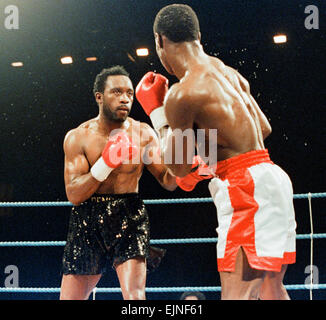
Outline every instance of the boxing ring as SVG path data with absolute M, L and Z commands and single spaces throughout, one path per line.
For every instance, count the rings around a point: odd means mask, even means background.
M 314 233 L 313 229 L 312 198 L 326 198 L 326 192 L 322 193 L 295 194 L 293 198 L 296 200 L 304 199 L 308 200 L 309 207 L 310 233 L 306 234 L 297 234 L 296 240 L 310 240 L 310 259 L 309 263 L 310 269 L 310 274 L 313 275 L 313 269 L 314 263 L 313 259 L 314 239 L 326 239 L 326 233 Z M 186 287 L 146 287 L 146 293 L 165 293 L 190 291 L 213 292 L 217 292 L 221 291 L 221 286 L 188 286 Z M 64 246 L 66 241 L 1 241 L 0 247 L 41 247 Z M 55 201 L 53 202 L 0 202 L 0 207 L 52 207 L 73 206 L 69 201 Z M 168 239 L 152 239 L 150 244 L 195 244 L 216 243 L 219 238 L 190 238 Z M 0 287 L 0 293 L 59 293 L 61 288 L 47 287 Z M 212 198 L 192 198 L 143 200 L 146 205 L 198 203 L 206 203 L 213 202 Z M 309 290 L 310 294 L 310 300 L 312 300 L 312 294 L 313 290 L 319 290 L 326 289 L 326 284 L 319 284 L 314 283 L 314 277 L 310 275 L 310 282 L 311 283 L 289 285 L 285 284 L 286 290 Z M 117 287 L 96 287 L 93 291 L 93 300 L 96 293 L 121 293 L 121 289 Z

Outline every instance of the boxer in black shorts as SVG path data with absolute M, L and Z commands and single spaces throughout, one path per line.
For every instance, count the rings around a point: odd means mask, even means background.
M 147 258 L 148 268 L 153 268 L 153 254 L 165 252 L 158 250 L 150 250 L 149 242 L 150 238 L 149 218 L 145 206 L 138 193 L 128 193 L 124 194 L 95 195 L 78 206 L 73 206 L 71 214 L 67 242 L 64 252 L 63 263 L 63 274 L 101 274 L 105 272 L 108 264 L 115 266 L 135 257 L 142 257 Z M 160 255 L 156 255 L 156 259 L 160 259 Z
M 149 247 L 150 233 L 147 213 L 143 203 L 138 194 L 139 181 L 145 166 L 165 189 L 172 191 L 177 187 L 175 177 L 161 161 L 157 136 L 148 124 L 136 121 L 128 116 L 132 105 L 134 93 L 133 86 L 128 74 L 122 66 L 115 66 L 104 70 L 96 77 L 93 90 L 99 109 L 98 116 L 69 131 L 64 140 L 65 165 L 64 174 L 66 193 L 69 201 L 73 203 L 66 246 L 64 250 L 63 263 L 63 272 L 60 299 L 78 300 L 87 299 L 104 272 L 108 262 L 112 263 L 117 273 L 124 299 L 145 299 L 145 286 L 147 269 L 155 266 L 159 262 L 162 251 Z

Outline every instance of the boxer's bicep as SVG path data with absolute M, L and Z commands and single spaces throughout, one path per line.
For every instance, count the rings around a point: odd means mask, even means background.
M 66 185 L 72 183 L 74 179 L 89 172 L 89 164 L 81 146 L 80 141 L 77 136 L 76 132 L 72 131 L 66 135 L 64 142 L 64 153 L 65 157 L 64 162 L 64 179 Z
M 168 97 L 165 102 L 165 114 L 167 118 L 168 123 L 172 130 L 179 129 L 183 131 L 187 129 L 193 129 L 194 120 L 193 109 L 191 103 L 191 98 L 186 96 L 181 93 L 176 92 L 177 89 L 175 89 L 170 92 Z
M 174 175 L 183 176 L 191 171 L 192 159 L 195 153 L 195 133 L 193 129 L 194 121 L 194 117 L 192 101 L 191 97 L 186 96 L 180 92 L 172 92 L 166 100 L 165 105 L 165 112 L 169 125 L 172 129 L 172 133 L 169 137 L 167 150 L 171 153 L 170 157 L 174 166 Z
M 175 177 L 171 173 L 171 172 L 168 168 L 163 162 L 161 157 L 161 153 L 159 140 L 157 135 L 155 131 L 149 126 L 146 124 L 141 136 L 145 136 L 146 142 L 145 150 L 143 156 L 143 160 L 145 165 L 148 170 L 162 186 L 166 189 L 171 191 L 175 190 L 177 186 L 175 181 Z

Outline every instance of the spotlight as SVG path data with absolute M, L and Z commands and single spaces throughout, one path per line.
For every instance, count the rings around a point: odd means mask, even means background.
M 60 59 L 62 64 L 69 64 L 73 63 L 73 60 L 71 56 L 67 56 L 63 57 Z
M 11 65 L 13 67 L 22 67 L 23 66 L 23 62 L 12 62 Z
M 273 37 L 274 43 L 278 44 L 282 43 L 286 43 L 287 41 L 287 36 L 283 34 L 280 34 L 276 35 Z
M 136 50 L 137 55 L 140 56 L 148 56 L 149 52 L 147 48 L 140 48 Z
M 97 57 L 88 57 L 87 56 L 86 61 L 92 62 L 90 61 L 97 61 Z

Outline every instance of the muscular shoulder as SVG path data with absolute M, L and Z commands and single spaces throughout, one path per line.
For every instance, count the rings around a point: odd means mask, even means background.
M 91 128 L 95 126 L 95 119 L 91 119 L 81 124 L 77 127 L 68 131 L 65 136 L 63 146 L 64 146 L 64 150 L 66 153 L 69 152 L 74 151 L 74 152 L 82 150 L 83 146 L 84 143 L 89 135 Z
M 139 122 L 140 127 L 141 131 L 149 131 L 153 130 L 150 125 L 144 122 Z
M 164 102 L 166 113 L 172 112 L 175 116 L 177 116 L 186 112 L 191 114 L 196 109 L 195 107 L 201 99 L 199 93 L 191 89 L 192 87 L 190 83 L 183 82 L 179 82 L 170 87 L 170 88 Z
M 250 87 L 249 83 L 238 71 L 233 68 L 229 66 L 225 66 L 226 73 L 226 77 L 230 80 L 233 85 L 237 87 L 239 84 L 241 88 L 241 89 L 246 92 L 249 93 L 250 91 Z
M 139 141 L 142 145 L 147 143 L 151 141 L 155 138 L 157 137 L 156 133 L 152 127 L 148 124 L 144 122 L 139 121 L 129 117 L 128 120 L 129 118 L 130 125 L 131 125 L 129 130 L 127 130 L 131 135 L 132 139 Z
M 74 151 L 82 149 L 81 141 L 83 140 L 83 137 L 85 137 L 86 133 L 84 128 L 78 127 L 79 128 L 75 128 L 67 132 L 67 133 L 65 136 L 63 146 L 65 153 L 69 153 L 72 151 Z
M 142 141 L 143 140 L 150 141 L 155 140 L 157 139 L 157 135 L 153 128 L 148 124 L 144 122 L 140 122 L 141 134 Z
M 173 85 L 169 90 L 164 102 L 165 110 L 165 114 L 167 118 L 169 124 L 172 129 L 178 128 L 183 129 L 192 128 L 194 119 L 200 105 L 200 100 L 203 104 L 203 99 L 201 99 L 197 92 L 192 91 L 190 85 L 184 82 L 180 82 Z
M 212 99 L 216 100 L 216 94 L 218 91 L 215 80 L 207 69 L 203 68 L 203 70 L 192 70 L 192 72 L 188 74 L 179 82 L 173 85 L 170 89 L 166 98 L 165 103 L 167 110 L 172 109 L 181 113 L 187 113 L 196 114 L 203 106 L 212 102 Z M 178 105 L 177 109 L 173 108 Z
M 65 136 L 65 141 L 76 140 L 74 139 L 79 138 L 88 134 L 90 130 L 95 129 L 96 131 L 97 124 L 95 119 L 91 119 L 87 121 L 82 123 L 77 127 L 68 131 L 66 135 Z
M 167 102 L 171 102 L 181 104 L 189 105 L 190 102 L 192 105 L 198 103 L 200 104 L 205 98 L 207 94 L 207 90 L 204 89 L 207 88 L 207 81 L 205 86 L 205 82 L 200 80 L 195 74 L 189 75 L 179 82 L 170 87 L 169 93 L 167 97 Z
M 133 128 L 137 130 L 140 134 L 151 132 L 154 132 L 150 125 L 144 122 L 139 121 L 129 117 L 128 119 L 129 119 L 131 126 L 131 128 Z

